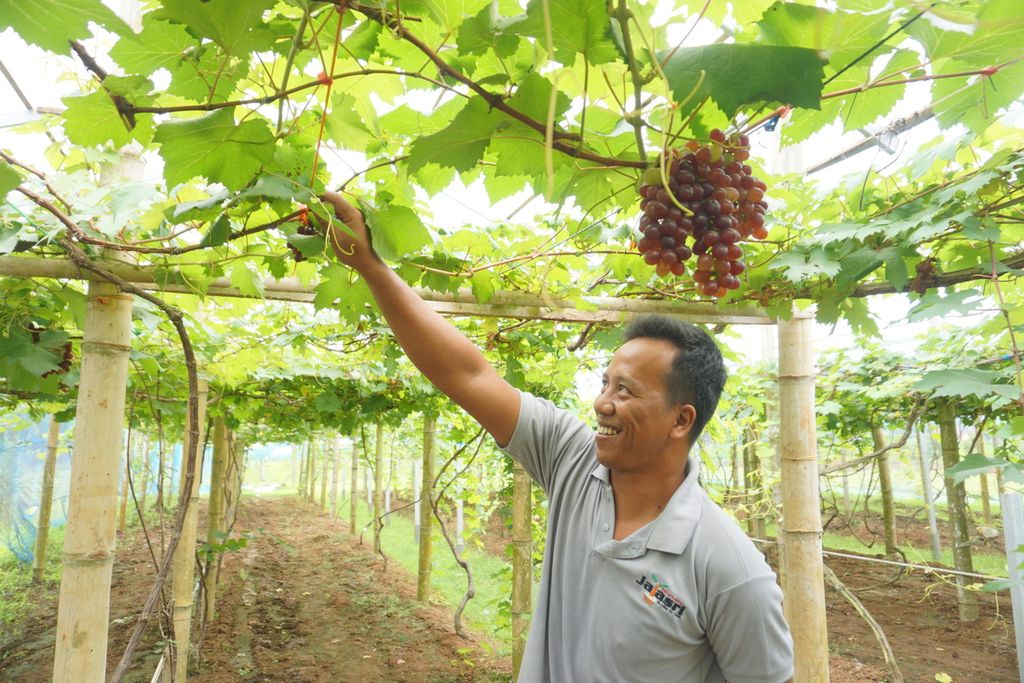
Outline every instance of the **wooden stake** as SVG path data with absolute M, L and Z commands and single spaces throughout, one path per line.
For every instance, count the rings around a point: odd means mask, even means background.
M 48 433 L 47 446 L 37 527 L 37 531 L 33 562 L 33 583 L 40 583 L 44 579 L 48 546 L 48 536 L 50 524 L 56 461 L 56 457 L 59 441 L 59 430 L 60 426 L 55 417 L 51 415 Z
M 883 521 L 883 532 L 886 556 L 894 556 L 898 554 L 895 529 L 895 505 L 889 456 L 890 450 L 885 449 L 886 445 L 886 439 L 881 426 L 872 424 L 871 429 L 874 448 L 879 454 L 876 459 L 879 475 L 879 486 L 882 499 Z
M 226 489 L 231 485 L 226 476 L 229 456 L 227 429 L 223 416 L 218 415 L 214 419 L 213 449 L 207 522 L 207 546 L 212 547 L 224 543 Z M 203 617 L 204 623 L 212 623 L 216 617 L 216 598 L 220 553 L 207 552 L 204 591 L 205 596 Z
M 513 547 L 512 564 L 513 577 L 511 601 L 512 623 L 512 648 L 513 678 L 517 680 L 523 657 L 532 611 L 533 564 L 532 559 L 532 483 L 529 476 L 519 462 L 515 460 L 513 468 L 512 517 L 512 543 Z
M 191 623 L 193 604 L 193 587 L 195 576 L 195 563 L 200 481 L 203 468 L 203 451 L 205 418 L 208 389 L 206 380 L 199 380 L 198 393 L 199 434 L 195 446 L 191 442 L 191 434 L 186 434 L 179 489 L 181 505 L 187 506 L 180 539 L 176 548 L 172 564 L 173 623 L 174 630 L 175 666 L 174 682 L 182 683 L 186 682 L 189 659 Z M 187 455 L 194 447 L 196 451 L 191 483 L 188 489 Z
M 358 522 L 358 493 L 360 440 L 353 437 L 350 490 L 350 535 L 356 535 Z
M 381 533 L 383 525 L 383 496 L 384 442 L 384 427 L 382 422 L 376 422 L 375 451 L 373 481 L 373 538 L 375 551 L 379 554 L 383 554 L 381 543 Z
M 955 569 L 962 572 L 974 572 L 970 542 L 971 538 L 967 520 L 967 511 L 964 483 L 955 484 L 953 478 L 947 475 L 945 479 L 946 491 Z M 956 428 L 956 414 L 953 402 L 949 399 L 940 399 L 938 403 L 938 416 L 943 462 L 946 471 L 958 464 L 960 459 Z M 977 620 L 979 616 L 979 608 L 977 592 L 966 589 L 971 580 L 964 576 L 956 575 L 958 609 L 960 622 L 969 622 Z
M 333 446 L 331 450 L 331 485 L 329 497 L 330 516 L 337 519 L 338 513 L 337 503 L 339 486 L 341 439 L 340 435 L 336 435 L 334 439 Z
M 118 480 L 125 414 L 125 398 L 131 335 L 132 296 L 121 294 L 113 284 L 93 282 L 89 287 L 75 423 L 67 524 L 63 552 L 63 567 L 58 610 L 53 677 L 55 683 L 101 683 L 106 676 L 110 581 L 115 547 Z
M 436 448 L 436 415 L 425 413 L 423 417 L 423 441 L 421 495 L 423 503 L 420 507 L 420 535 L 417 592 L 417 600 L 425 604 L 429 604 L 432 549 L 432 534 L 433 518 L 431 497 L 432 497 Z
M 330 447 L 329 443 L 326 439 L 322 438 L 320 442 L 321 460 L 321 483 L 320 498 L 319 502 L 321 510 L 326 510 L 327 500 L 329 456 Z
M 820 683 L 829 681 L 829 668 L 821 536 L 822 532 L 816 446 L 816 423 L 814 407 L 814 361 L 811 345 L 812 319 L 795 317 L 787 321 L 779 321 L 779 385 L 781 488 L 783 501 L 781 537 L 785 545 L 780 561 L 783 577 L 784 609 L 794 640 L 795 668 L 794 683 Z

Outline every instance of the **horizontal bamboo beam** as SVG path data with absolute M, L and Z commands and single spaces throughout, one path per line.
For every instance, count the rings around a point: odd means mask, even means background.
M 753 306 L 605 297 L 584 297 L 582 305 L 578 300 L 559 299 L 521 292 L 499 291 L 486 303 L 479 303 L 469 289 L 447 294 L 418 288 L 417 293 L 437 311 L 445 315 L 530 319 L 585 323 L 594 322 L 618 322 L 640 314 L 655 313 L 670 315 L 693 322 L 716 324 L 774 324 L 776 320 L 761 309 Z M 71 260 L 63 259 L 1 255 L 0 260 L 0 276 L 96 280 L 98 275 L 80 270 Z M 195 290 L 183 284 L 158 283 L 152 270 L 124 263 L 103 262 L 101 267 L 144 290 L 196 294 Z M 269 279 L 261 281 L 265 299 L 312 303 L 316 294 L 312 289 L 293 278 Z M 241 292 L 224 277 L 211 281 L 206 289 L 206 296 L 258 298 Z

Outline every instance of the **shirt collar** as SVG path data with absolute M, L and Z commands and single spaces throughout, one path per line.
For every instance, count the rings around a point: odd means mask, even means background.
M 646 548 L 680 555 L 685 550 L 693 536 L 700 519 L 703 499 L 706 495 L 699 483 L 699 461 L 693 457 L 688 457 L 684 467 L 684 481 L 673 494 L 662 512 L 652 523 L 652 528 L 646 540 Z M 590 475 L 610 487 L 610 471 L 603 465 L 598 463 Z

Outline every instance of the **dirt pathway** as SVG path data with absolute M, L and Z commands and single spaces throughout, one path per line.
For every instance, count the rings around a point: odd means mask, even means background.
M 342 681 L 408 683 L 501 680 L 501 666 L 488 660 L 477 644 L 457 638 L 446 610 L 422 606 L 414 600 L 415 587 L 392 566 L 387 573 L 377 555 L 347 538 L 342 524 L 324 517 L 314 507 L 291 499 L 250 500 L 238 527 L 252 534 L 246 548 L 226 559 L 216 624 L 208 628 L 203 645 L 204 663 L 197 681 L 285 681 L 323 683 Z

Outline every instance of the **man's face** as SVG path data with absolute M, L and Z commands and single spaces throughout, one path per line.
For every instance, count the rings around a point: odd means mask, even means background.
M 601 393 L 593 401 L 598 423 L 596 439 L 598 461 L 610 469 L 624 471 L 658 470 L 662 466 L 671 466 L 682 450 L 684 454 L 692 420 L 687 420 L 693 408 L 669 404 L 666 379 L 677 350 L 669 341 L 638 337 L 626 343 L 617 350 L 603 377 Z

